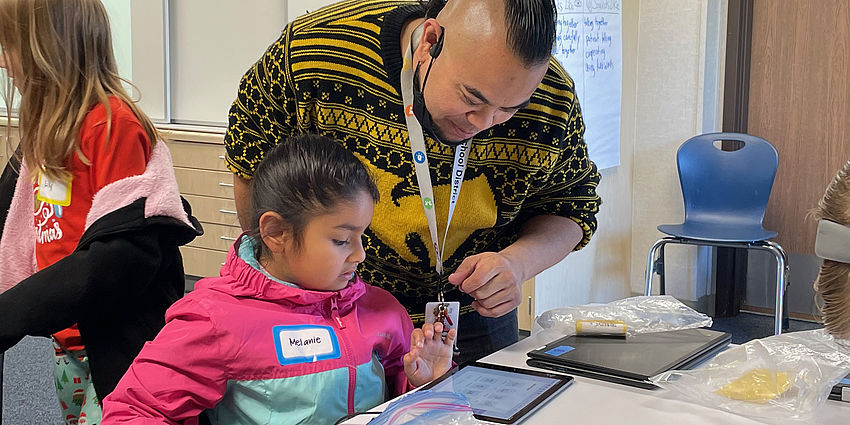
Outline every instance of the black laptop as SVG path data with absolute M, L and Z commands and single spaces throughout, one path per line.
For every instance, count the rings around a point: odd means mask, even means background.
M 829 399 L 839 401 L 850 402 L 850 375 L 848 375 L 833 387 L 829 396 Z
M 527 365 L 643 388 L 652 389 L 657 388 L 648 378 L 671 369 L 686 369 L 691 368 L 710 358 L 727 347 L 731 340 L 731 334 L 702 328 L 643 334 L 622 338 L 601 338 L 597 336 L 568 336 L 555 341 L 528 353 Z

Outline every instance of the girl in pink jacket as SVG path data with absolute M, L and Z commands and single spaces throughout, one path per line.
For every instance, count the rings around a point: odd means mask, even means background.
M 445 373 L 451 366 L 452 347 L 456 332 L 452 329 L 444 340 L 440 323 L 414 330 L 407 312 L 390 293 L 362 282 L 354 271 L 365 255 L 361 238 L 370 221 L 379 192 L 364 166 L 343 146 L 325 137 L 306 134 L 287 140 L 268 152 L 252 181 L 253 229 L 235 241 L 219 277 L 199 280 L 194 291 L 176 303 L 166 312 L 166 324 L 154 341 L 147 343 L 113 392 L 104 401 L 103 425 L 126 423 L 165 424 L 196 424 L 200 412 L 206 410 L 213 424 L 331 424 L 344 415 L 368 409 Z

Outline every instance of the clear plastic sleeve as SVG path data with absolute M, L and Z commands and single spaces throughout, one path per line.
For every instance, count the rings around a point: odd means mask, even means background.
M 712 322 L 711 318 L 688 307 L 671 296 L 637 296 L 624 299 L 605 304 L 592 304 L 548 310 L 539 316 L 536 320 L 533 327 L 533 333 L 548 331 L 563 336 L 576 335 L 576 326 L 579 321 L 595 320 L 610 321 L 622 321 L 625 325 L 626 336 L 644 333 L 660 332 L 711 326 Z
M 670 397 L 763 420 L 786 422 L 790 419 L 803 420 L 812 414 L 827 398 L 832 387 L 850 371 L 850 348 L 846 341 L 836 340 L 822 330 L 815 330 L 782 334 L 748 342 L 742 345 L 729 348 L 715 357 L 709 362 L 694 370 L 672 370 L 653 377 L 652 381 L 665 390 Z
M 402 398 L 391 403 L 383 413 L 372 420 L 369 424 L 384 425 L 484 425 L 474 417 L 472 409 L 467 400 L 462 394 L 451 392 L 437 392 L 424 390 L 407 394 Z

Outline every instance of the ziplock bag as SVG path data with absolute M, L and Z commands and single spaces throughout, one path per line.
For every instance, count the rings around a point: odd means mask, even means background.
M 623 299 L 606 304 L 592 304 L 548 310 L 539 316 L 534 323 L 533 334 L 547 329 L 561 336 L 576 335 L 582 324 L 595 323 L 611 326 L 612 323 L 621 322 L 622 329 L 616 329 L 626 336 L 644 333 L 660 332 L 711 326 L 712 322 L 711 318 L 688 307 L 671 296 L 639 296 Z
M 694 370 L 672 370 L 650 378 L 654 383 L 667 391 L 666 396 L 755 418 L 776 420 L 805 419 L 824 403 L 834 385 L 850 371 L 850 351 L 845 341 L 836 340 L 822 329 L 817 330 L 787 333 L 752 341 L 726 350 L 704 365 Z
M 482 425 L 473 415 L 473 411 L 464 395 L 452 392 L 438 392 L 423 390 L 408 394 L 402 398 L 391 403 L 383 413 L 368 423 L 372 425 Z

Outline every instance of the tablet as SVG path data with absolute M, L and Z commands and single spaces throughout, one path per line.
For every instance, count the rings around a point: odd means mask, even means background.
M 850 375 L 848 375 L 837 383 L 832 389 L 828 399 L 846 402 L 850 402 Z
M 567 375 L 475 362 L 470 362 L 455 368 L 422 388 L 437 391 L 449 391 L 463 394 L 468 400 L 477 419 L 500 424 L 515 424 L 527 417 L 533 411 L 573 382 L 573 378 Z
M 700 328 L 640 334 L 623 339 L 601 338 L 593 336 L 567 336 L 528 352 L 529 359 L 525 362 L 530 366 L 537 367 L 648 389 L 656 389 L 650 378 L 660 373 L 673 369 L 687 369 L 713 356 L 726 348 L 731 340 L 731 334 Z

